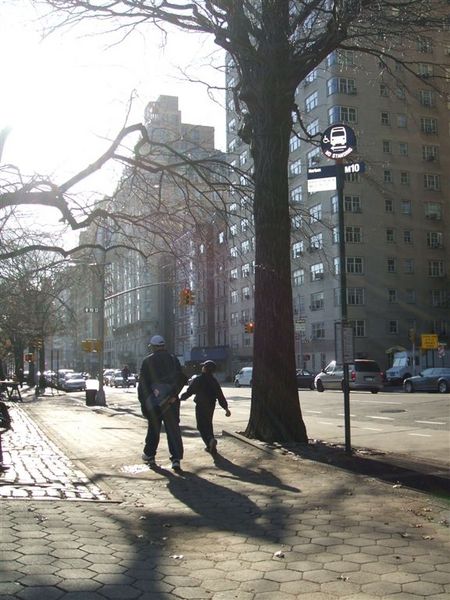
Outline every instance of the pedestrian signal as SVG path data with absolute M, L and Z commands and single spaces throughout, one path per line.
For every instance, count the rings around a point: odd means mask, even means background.
M 32 353 L 26 353 L 24 357 L 24 360 L 29 363 L 34 361 L 34 354 Z

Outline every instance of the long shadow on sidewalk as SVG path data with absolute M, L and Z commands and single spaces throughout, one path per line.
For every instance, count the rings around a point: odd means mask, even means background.
M 450 478 L 435 472 L 445 470 L 435 465 L 418 465 L 406 457 L 392 457 L 385 453 L 368 450 L 356 450 L 351 454 L 346 452 L 343 446 L 318 441 L 307 445 L 296 444 L 284 445 L 266 445 L 266 447 L 276 451 L 280 450 L 286 454 L 291 453 L 296 456 L 321 463 L 331 465 L 351 472 L 376 478 L 386 482 L 411 488 L 423 492 L 429 493 L 450 501 Z

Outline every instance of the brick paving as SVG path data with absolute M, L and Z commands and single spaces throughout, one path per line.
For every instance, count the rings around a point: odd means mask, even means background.
M 182 418 L 185 447 L 184 471 L 178 475 L 165 466 L 168 460 L 165 436 L 161 440 L 157 469 L 151 470 L 140 462 L 145 422 L 134 416 L 91 407 L 69 397 L 43 398 L 11 407 L 15 431 L 4 436 L 5 462 L 12 461 L 12 470 L 0 477 L 0 502 L 0 598 L 33 600 L 170 599 L 256 600 L 331 599 L 450 599 L 450 505 L 447 498 L 437 497 L 291 454 L 264 451 L 233 436 L 222 436 L 219 441 L 220 454 L 215 461 L 204 450 L 192 423 Z M 89 496 L 72 497 L 78 491 Z

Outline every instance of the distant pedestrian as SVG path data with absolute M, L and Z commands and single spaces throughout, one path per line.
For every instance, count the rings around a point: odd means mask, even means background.
M 147 418 L 148 427 L 142 459 L 150 465 L 154 467 L 160 438 L 161 427 L 163 422 L 165 427 L 172 466 L 174 470 L 180 469 L 183 456 L 183 444 L 179 422 L 180 406 L 178 395 L 187 380 L 182 370 L 180 363 L 174 354 L 169 353 L 166 349 L 164 337 L 155 334 L 150 341 L 151 353 L 144 359 L 140 370 L 138 386 L 138 396 L 141 406 L 142 414 Z
M 216 369 L 216 363 L 211 360 L 206 360 L 202 365 L 202 374 L 195 378 L 188 388 L 179 398 L 184 401 L 192 395 L 196 395 L 194 397 L 197 427 L 205 444 L 205 449 L 214 455 L 217 451 L 217 441 L 214 435 L 213 424 L 213 417 L 217 400 L 219 404 L 225 411 L 225 414 L 228 418 L 231 414 L 226 399 L 219 383 L 213 374 Z
M 9 468 L 3 464 L 2 437 L 2 435 L 11 429 L 11 419 L 7 405 L 3 402 L 0 401 L 0 473 L 8 469 Z
M 122 370 L 121 374 L 122 374 L 123 383 L 123 387 L 127 387 L 128 389 L 129 382 L 128 384 L 128 379 L 130 374 L 130 370 L 128 366 L 129 365 L 125 365 Z
M 24 371 L 22 367 L 20 367 L 17 371 L 16 377 L 20 387 L 21 388 L 23 387 L 24 377 Z

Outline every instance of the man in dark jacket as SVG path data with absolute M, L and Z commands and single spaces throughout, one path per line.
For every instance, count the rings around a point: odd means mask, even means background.
M 150 341 L 151 354 L 144 359 L 140 370 L 138 388 L 138 396 L 141 406 L 142 414 L 147 418 L 148 427 L 142 459 L 152 466 L 156 465 L 155 458 L 159 443 L 162 421 L 164 423 L 173 470 L 180 469 L 183 456 L 183 446 L 179 421 L 179 410 L 180 404 L 178 395 L 187 379 L 176 356 L 166 350 L 164 339 L 159 335 L 154 335 Z
M 217 451 L 217 441 L 214 436 L 213 425 L 213 417 L 216 403 L 216 399 L 225 411 L 227 418 L 231 415 L 228 405 L 219 383 L 213 374 L 216 369 L 216 364 L 211 360 L 206 360 L 202 365 L 202 374 L 195 378 L 186 391 L 180 397 L 181 400 L 185 400 L 195 393 L 194 401 L 196 405 L 195 409 L 196 413 L 197 427 L 208 451 L 215 455 Z

